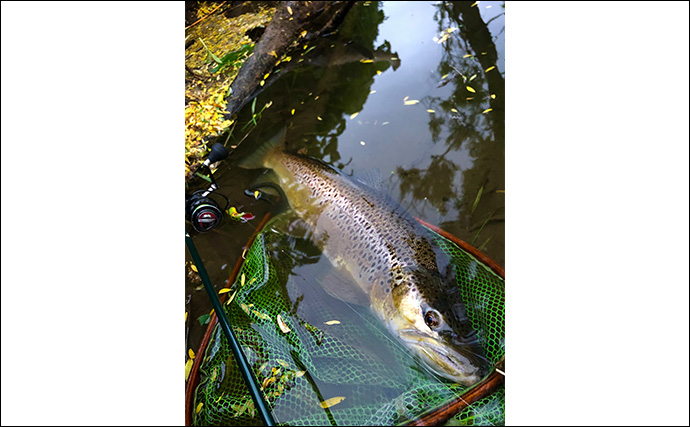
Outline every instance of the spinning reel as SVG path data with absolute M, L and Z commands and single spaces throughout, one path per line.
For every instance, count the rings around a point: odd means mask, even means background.
M 212 147 L 208 157 L 199 168 L 206 168 L 212 183 L 210 187 L 206 190 L 199 190 L 187 196 L 185 210 L 186 218 L 197 232 L 205 232 L 219 226 L 223 218 L 223 212 L 228 209 L 229 202 L 226 196 L 213 192 L 219 188 L 210 169 L 210 164 L 223 160 L 228 157 L 229 153 L 222 145 L 217 143 Z M 210 197 L 212 194 L 219 195 L 225 199 L 226 203 L 225 208 L 221 209 L 216 201 Z

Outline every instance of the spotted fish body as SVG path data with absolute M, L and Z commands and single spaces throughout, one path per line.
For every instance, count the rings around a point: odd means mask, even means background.
M 448 256 L 434 245 L 428 230 L 423 227 L 386 194 L 362 183 L 353 181 L 335 169 L 315 159 L 287 153 L 275 148 L 267 152 L 262 160 L 262 165 L 275 171 L 293 210 L 309 226 L 312 239 L 332 263 L 352 276 L 353 282 L 368 298 L 372 310 L 394 335 L 398 336 L 436 374 L 468 386 L 475 383 L 486 373 L 487 365 L 465 312 L 459 289 L 452 281 L 453 270 Z

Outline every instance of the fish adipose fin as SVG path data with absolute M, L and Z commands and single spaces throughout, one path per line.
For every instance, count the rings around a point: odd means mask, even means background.
M 257 148 L 238 163 L 239 167 L 247 169 L 256 169 L 265 167 L 264 162 L 273 152 L 284 150 L 287 127 L 284 127 L 272 137 L 259 145 Z

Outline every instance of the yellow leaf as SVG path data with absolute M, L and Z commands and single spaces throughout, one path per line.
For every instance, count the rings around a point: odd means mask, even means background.
M 476 5 L 480 2 L 478 1 L 474 2 L 470 7 L 478 6 Z
M 435 110 L 431 109 L 427 109 L 426 111 L 430 113 L 435 113 Z
M 294 107 L 291 111 L 291 115 L 294 115 L 295 111 Z
M 277 322 L 280 329 L 283 333 L 287 333 L 291 332 L 291 330 L 285 323 L 282 318 L 280 314 L 278 314 L 277 317 Z
M 332 321 L 323 322 L 327 325 L 331 325 L 340 324 L 341 322 L 337 320 L 330 320 Z
M 366 143 L 364 141 L 360 141 L 360 143 L 363 147 Z
M 270 52 L 270 56 L 271 55 L 277 58 L 277 54 L 276 54 L 275 50 L 274 50 Z
M 260 82 L 260 86 L 264 86 L 265 82 L 265 80 L 263 80 Z
M 505 190 L 496 190 L 496 193 L 505 193 Z
M 261 193 L 257 190 L 254 193 L 255 200 L 256 199 L 258 199 Z
M 377 75 L 381 75 L 382 74 L 380 70 L 378 70 L 376 71 Z
M 276 359 L 276 362 L 280 364 L 282 366 L 286 368 L 288 368 L 290 367 L 289 363 L 281 359 Z
M 443 79 L 444 79 L 449 75 L 447 74 L 446 74 L 441 77 L 443 81 Z
M 466 86 L 467 91 L 472 92 L 470 93 L 475 93 L 476 91 L 471 87 L 470 86 Z
M 189 377 L 191 370 L 193 366 L 193 359 L 188 359 L 185 365 L 185 380 L 187 381 Z
M 360 112 L 357 112 L 355 113 L 351 115 L 350 114 L 350 119 L 354 119 L 359 113 Z
M 403 100 L 404 102 L 408 100 L 409 98 L 409 96 L 406 96 Z
M 188 352 L 190 359 L 194 359 L 195 358 L 195 354 L 191 348 L 188 351 Z
M 185 312 L 185 323 L 188 317 L 188 312 Z
M 361 59 L 360 62 L 363 63 L 372 63 L 375 62 L 371 59 Z
M 321 407 L 325 409 L 333 406 L 341 402 L 346 398 L 342 396 L 337 396 L 339 397 L 334 397 L 326 400 L 322 402 L 320 402 Z
M 371 89 L 370 94 L 376 93 L 376 90 L 372 90 Z
M 471 76 L 469 79 L 469 81 L 471 81 L 477 77 L 476 73 L 475 75 Z
M 262 384 L 262 388 L 264 388 L 264 389 L 269 385 L 276 380 L 276 377 L 271 376 L 273 377 L 268 377 L 263 380 Z
M 298 378 L 302 376 L 307 372 L 305 371 L 296 371 L 295 374 L 295 378 Z
M 191 268 L 194 272 L 198 272 L 198 271 L 195 265 L 193 264 L 191 264 Z
M 496 95 L 495 94 L 491 94 L 491 98 L 494 99 L 496 99 Z
M 228 288 L 223 288 L 218 291 L 218 294 L 221 294 L 229 292 L 232 289 Z
M 271 72 L 267 73 L 266 73 L 263 79 L 265 80 L 269 77 L 270 73 Z
M 451 111 L 455 113 L 459 113 L 457 112 L 459 111 L 454 108 L 452 108 Z
M 305 37 L 307 35 L 307 31 L 305 30 L 301 32 L 300 35 L 301 37 Z
M 290 6 L 287 6 L 287 9 L 289 13 L 290 14 L 292 15 L 293 14 L 292 10 Z
M 492 66 L 486 69 L 485 72 L 488 72 L 496 68 L 495 64 L 494 66 Z
M 419 100 L 406 100 L 408 101 L 404 101 L 404 105 L 413 105 L 419 103 Z
M 246 277 L 245 276 L 244 272 L 241 276 L 240 283 L 241 286 L 244 286 Z
M 472 57 L 472 54 L 467 54 L 462 57 L 464 58 Z
M 323 119 L 319 116 L 317 116 L 317 120 L 322 121 Z
M 489 108 L 485 110 L 481 113 L 485 114 L 483 113 L 487 113 L 493 110 L 492 109 L 492 108 Z
M 201 402 L 197 405 L 196 410 L 197 415 L 200 412 L 203 405 L 203 402 Z
M 289 56 L 285 57 L 282 61 L 283 62 L 290 62 L 292 58 L 291 56 Z
M 209 313 L 210 316 L 212 316 L 214 312 L 214 309 L 212 309 Z

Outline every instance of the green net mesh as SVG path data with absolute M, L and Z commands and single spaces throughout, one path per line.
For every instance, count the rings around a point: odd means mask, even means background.
M 405 424 L 462 395 L 466 387 L 439 380 L 420 366 L 406 349 L 387 331 L 367 308 L 345 303 L 326 294 L 311 273 L 295 274 L 295 267 L 316 263 L 320 256 L 303 241 L 268 230 L 259 234 L 250 248 L 229 294 L 235 297 L 223 307 L 278 423 L 285 425 L 386 425 Z M 193 425 L 262 425 L 222 330 L 216 327 L 203 357 L 194 407 Z M 438 245 L 451 256 L 456 270 L 456 278 L 473 325 L 478 332 L 487 357 L 493 364 L 504 356 L 504 288 L 503 279 L 451 241 L 432 233 Z M 447 425 L 504 425 L 504 390 L 501 388 L 456 414 Z

